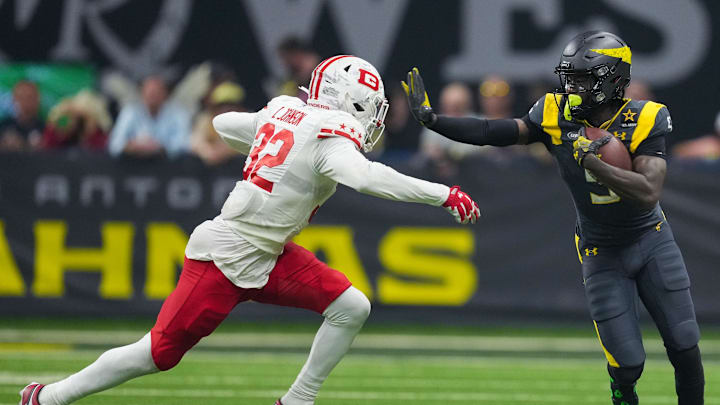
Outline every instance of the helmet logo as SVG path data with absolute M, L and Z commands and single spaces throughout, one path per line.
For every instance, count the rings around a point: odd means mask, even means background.
M 592 51 L 604 55 L 612 57 L 619 58 L 624 62 L 631 64 L 631 56 L 632 54 L 630 48 L 627 46 L 618 48 L 602 49 L 589 49 Z
M 360 75 L 358 81 L 359 83 L 364 85 L 370 88 L 375 91 L 379 91 L 379 84 L 380 82 L 378 77 L 372 73 L 364 69 L 359 69 Z

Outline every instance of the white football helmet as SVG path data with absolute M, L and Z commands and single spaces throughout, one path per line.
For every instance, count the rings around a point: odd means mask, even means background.
M 350 55 L 338 55 L 322 61 L 313 71 L 308 92 L 308 105 L 328 109 L 337 109 L 351 114 L 364 126 L 363 148 L 365 152 L 370 152 L 380 138 L 385 128 L 384 120 L 388 110 L 389 105 L 384 92 L 384 86 L 379 74 L 372 64 L 360 58 Z

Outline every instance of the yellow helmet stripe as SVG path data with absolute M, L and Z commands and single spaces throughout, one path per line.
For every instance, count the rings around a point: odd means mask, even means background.
M 591 51 L 608 56 L 623 59 L 621 60 L 631 65 L 631 59 L 632 53 L 629 47 L 625 45 L 625 47 L 605 49 L 591 49 Z

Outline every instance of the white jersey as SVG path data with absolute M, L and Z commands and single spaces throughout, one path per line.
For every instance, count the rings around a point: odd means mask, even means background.
M 270 101 L 264 109 L 256 113 L 229 112 L 215 117 L 213 123 L 218 133 L 230 146 L 248 155 L 243 172 L 243 180 L 237 182 L 216 220 L 203 222 L 193 233 L 185 253 L 190 259 L 213 260 L 231 281 L 244 288 L 256 288 L 264 285 L 278 255 L 282 253 L 283 246 L 306 226 L 314 213 L 336 190 L 337 183 L 342 183 L 361 192 L 393 200 L 424 203 L 439 206 L 445 202 L 450 191 L 447 186 L 428 182 L 403 175 L 384 165 L 367 160 L 360 151 L 364 136 L 362 125 L 351 114 L 336 110 L 327 110 L 307 105 L 296 97 L 280 96 Z

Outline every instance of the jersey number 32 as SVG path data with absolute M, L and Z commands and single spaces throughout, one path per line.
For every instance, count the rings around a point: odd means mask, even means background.
M 271 123 L 266 123 L 261 127 L 256 135 L 254 143 L 246 162 L 243 172 L 243 179 L 251 182 L 268 192 L 272 192 L 274 183 L 260 176 L 258 172 L 262 167 L 271 168 L 281 165 L 286 159 L 294 144 L 294 136 L 293 132 L 287 129 L 282 129 L 275 133 L 275 125 Z

